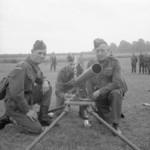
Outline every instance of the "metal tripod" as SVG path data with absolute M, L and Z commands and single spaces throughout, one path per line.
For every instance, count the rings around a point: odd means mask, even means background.
M 93 107 L 94 102 L 93 102 L 88 99 L 79 98 L 75 97 L 70 97 L 72 98 L 68 98 L 65 102 L 65 107 L 63 111 L 52 123 L 49 127 L 47 127 L 35 140 L 24 150 L 30 150 L 45 136 L 49 131 L 52 127 L 54 127 L 57 122 L 65 115 L 70 111 L 71 107 L 70 107 L 71 105 L 76 106 L 87 106 L 86 108 L 87 112 L 93 116 L 103 124 L 109 129 L 116 135 L 124 142 L 130 147 L 134 150 L 140 150 L 140 149 L 126 138 L 122 135 L 117 132 L 116 131 L 116 130 L 105 121 L 94 111 L 92 105 Z M 61 107 L 60 107 L 61 109 L 63 108 Z

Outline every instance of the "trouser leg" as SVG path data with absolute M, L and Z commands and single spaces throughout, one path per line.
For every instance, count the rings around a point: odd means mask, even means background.
M 147 73 L 147 64 L 145 62 L 144 67 L 145 68 L 144 71 L 146 75 Z
M 40 105 L 39 118 L 39 120 L 42 125 L 43 126 L 47 126 L 51 123 L 51 119 L 48 115 L 48 112 L 51 100 L 52 88 L 50 85 L 48 92 L 47 90 L 47 92 L 43 94 L 41 88 L 41 86 L 35 86 L 33 92 L 33 102 L 34 104 L 37 103 Z
M 52 66 L 51 64 L 50 69 L 52 71 L 53 64 Z
M 54 65 L 52 65 L 52 69 L 50 70 L 54 70 L 53 67 L 54 69 Z
M 150 62 L 148 65 L 148 74 L 150 74 Z
M 54 71 L 56 71 L 56 65 L 54 65 Z
M 139 73 L 141 73 L 141 64 L 139 64 Z
M 111 122 L 110 118 L 111 120 L 110 115 L 110 111 L 109 102 L 107 96 L 103 96 L 105 97 L 98 97 L 95 102 L 97 110 L 98 115 L 103 119 L 106 121 Z
M 44 106 L 47 107 L 48 106 L 49 107 L 50 106 L 51 98 L 52 91 L 52 87 L 50 86 L 48 91 L 47 92 L 43 94 L 41 88 L 43 87 L 40 85 L 36 85 L 35 87 L 34 85 L 33 94 L 33 104 L 34 104 L 38 103 L 40 106 Z
M 59 93 L 56 92 L 56 107 L 58 107 L 64 105 L 65 100 L 64 97 L 64 93 L 63 92 Z M 61 114 L 63 110 L 64 109 L 59 109 L 61 110 L 56 111 L 56 114 L 57 116 Z
M 88 120 L 88 115 L 86 114 L 86 110 L 87 106 L 79 106 L 79 116 L 84 120 Z
M 133 74 L 133 65 L 131 71 Z
M 135 73 L 136 72 L 135 69 L 135 63 L 133 66 L 133 72 Z
M 113 90 L 109 95 L 108 97 L 111 109 L 111 111 L 112 123 L 119 124 L 119 120 L 121 115 L 122 104 L 122 100 L 123 98 L 120 92 L 120 90 Z
M 142 64 L 142 72 L 144 75 L 145 71 L 144 64 Z
M 27 134 L 29 133 L 36 134 L 40 134 L 42 131 L 42 127 L 40 123 L 38 122 L 40 121 L 33 121 L 26 115 L 19 112 L 9 111 L 7 111 L 7 113 L 12 120 L 14 120 L 19 128 L 20 132 L 27 133 Z

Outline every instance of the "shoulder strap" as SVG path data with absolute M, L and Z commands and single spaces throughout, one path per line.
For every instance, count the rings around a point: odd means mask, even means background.
M 3 100 L 4 96 L 5 98 L 6 92 L 6 88 L 8 85 L 8 81 L 6 77 L 4 77 L 0 82 L 0 100 Z

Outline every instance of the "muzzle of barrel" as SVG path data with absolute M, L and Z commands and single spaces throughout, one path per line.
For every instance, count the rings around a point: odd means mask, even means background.
M 78 85 L 92 78 L 98 74 L 102 71 L 102 66 L 99 64 L 94 64 L 86 70 L 79 76 L 75 79 L 75 84 Z

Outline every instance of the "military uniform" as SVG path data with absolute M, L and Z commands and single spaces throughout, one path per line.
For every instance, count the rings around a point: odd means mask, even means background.
M 22 130 L 24 132 L 36 133 L 40 133 L 42 130 L 42 121 L 46 123 L 46 122 L 48 118 L 47 114 L 51 99 L 52 88 L 50 86 L 49 91 L 47 91 L 44 95 L 41 90 L 42 84 L 45 79 L 45 78 L 39 67 L 33 63 L 29 56 L 26 60 L 18 64 L 11 72 L 8 77 L 8 81 L 9 83 L 7 91 L 7 95 L 5 99 L 5 101 L 6 111 L 9 117 L 13 119 Z M 33 105 L 37 103 L 40 105 L 39 120 L 40 121 L 33 121 L 26 115 L 33 106 Z
M 144 69 L 144 73 L 150 74 L 149 73 L 149 56 L 150 55 L 147 54 L 143 55 Z
M 131 71 L 132 73 L 136 73 L 136 65 L 138 61 L 138 59 L 134 54 L 131 58 L 131 64 L 132 70 Z
M 68 67 L 67 65 L 63 67 L 58 73 L 57 79 L 55 87 L 56 101 L 56 106 L 58 107 L 64 104 L 65 100 L 64 95 L 65 97 L 65 93 L 68 93 L 71 89 L 75 88 L 71 85 L 66 84 L 72 79 L 74 78 L 74 73 L 70 72 L 69 69 L 69 65 Z M 79 84 L 80 93 L 79 93 L 82 98 L 85 98 L 87 95 L 85 91 L 85 83 L 84 83 L 80 85 Z M 79 109 L 79 114 L 82 119 L 88 119 L 88 118 L 85 114 L 85 108 L 84 106 L 80 106 Z M 79 76 L 82 72 L 83 74 L 83 69 L 78 63 L 77 68 L 77 76 Z M 58 115 L 63 111 L 58 111 L 57 114 Z
M 139 73 L 143 73 L 144 75 L 144 56 L 145 55 L 141 54 L 139 56 Z
M 148 60 L 147 64 L 148 68 L 148 74 L 150 74 L 150 55 L 148 55 Z
M 50 58 L 50 68 L 51 72 L 54 67 L 54 71 L 56 71 L 57 60 L 55 55 L 51 55 Z
M 121 74 L 121 69 L 120 65 L 118 61 L 115 57 L 111 57 L 111 56 L 102 62 L 98 62 L 97 60 L 92 60 L 88 63 L 88 67 L 93 64 L 95 63 L 99 63 L 102 67 L 102 72 L 97 75 L 91 79 L 88 80 L 86 84 L 88 94 L 91 99 L 93 99 L 93 92 L 98 90 L 100 91 L 100 95 L 95 100 L 96 105 L 98 113 L 102 118 L 113 123 L 118 124 L 120 118 L 122 105 L 122 101 L 126 91 L 127 91 L 127 86 Z

